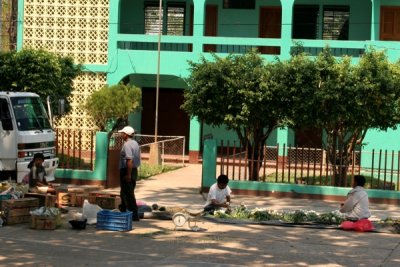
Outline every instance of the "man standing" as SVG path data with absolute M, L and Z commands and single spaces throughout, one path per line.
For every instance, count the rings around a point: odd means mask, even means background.
M 132 139 L 135 133 L 134 129 L 130 126 L 125 126 L 124 129 L 117 131 L 123 135 L 124 143 L 120 155 L 120 161 L 119 165 L 120 173 L 120 190 L 121 202 L 120 211 L 124 212 L 128 210 L 134 213 L 132 219 L 135 221 L 139 221 L 138 210 L 134 191 L 138 174 L 138 168 L 141 162 L 140 149 L 139 145 L 136 141 Z

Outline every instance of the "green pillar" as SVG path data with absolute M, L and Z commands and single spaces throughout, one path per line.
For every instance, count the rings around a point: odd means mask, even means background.
M 208 139 L 204 141 L 203 159 L 202 170 L 202 179 L 201 188 L 208 187 L 212 186 L 216 181 L 216 173 L 217 157 L 216 140 L 214 139 Z
M 189 162 L 192 163 L 198 163 L 199 156 L 201 143 L 201 125 L 197 118 L 192 118 L 190 121 L 190 125 L 189 146 Z
M 379 40 L 379 36 L 380 34 L 379 30 L 380 24 L 380 10 L 381 0 L 371 0 L 372 4 L 371 30 L 371 41 Z
M 193 51 L 197 58 L 199 52 L 200 53 L 201 53 L 203 49 L 203 43 L 202 38 L 204 34 L 205 16 L 205 0 L 194 0 L 194 8 L 193 29 Z
M 290 58 L 290 51 L 292 44 L 292 24 L 293 10 L 294 0 L 281 0 L 282 12 L 282 16 L 281 37 L 282 42 L 281 49 L 281 59 L 286 59 Z
M 17 22 L 17 43 L 16 45 L 17 51 L 21 50 L 23 47 L 23 30 L 24 12 L 24 0 L 18 0 Z M 6 23 L 4 20 L 3 23 Z M 11 3 L 11 2 L 12 1 L 8 2 Z M 5 35 L 4 38 L 6 37 Z M 2 15 L 1 13 L 0 15 Z
M 283 157 L 284 153 L 283 147 L 294 146 L 294 131 L 291 129 L 286 127 L 284 128 L 279 128 L 277 131 L 277 144 L 279 144 L 279 148 L 278 155 Z
M 116 69 L 118 65 L 117 64 L 118 59 L 117 56 L 117 37 L 119 29 L 117 25 L 120 25 L 119 16 L 119 9 L 121 0 L 117 2 L 119 3 L 110 4 L 109 9 L 109 18 L 108 41 L 108 67 L 107 65 L 108 70 L 112 69 Z M 117 84 L 120 80 L 119 75 L 117 75 L 118 71 L 107 74 L 107 84 Z

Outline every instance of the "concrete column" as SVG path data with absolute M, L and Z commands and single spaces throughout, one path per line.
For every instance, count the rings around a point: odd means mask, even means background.
M 213 184 L 216 182 L 216 173 L 217 155 L 217 151 L 216 140 L 214 139 L 209 139 L 204 141 L 203 161 L 202 170 L 202 176 L 201 189 L 203 192 L 203 188 L 208 188 Z
M 292 45 L 292 26 L 293 10 L 294 0 L 281 0 L 282 12 L 282 17 L 281 38 L 282 43 L 281 46 L 281 59 L 288 59 L 290 56 L 290 49 Z
M 197 118 L 193 118 L 190 122 L 190 128 L 189 149 L 189 162 L 192 163 L 198 163 L 200 150 L 201 142 L 201 125 Z
M 371 0 L 372 4 L 371 21 L 371 41 L 374 41 L 379 40 L 380 32 L 380 12 L 381 0 Z
M 205 20 L 205 0 L 194 0 L 194 8 L 193 29 L 193 51 L 195 56 L 198 57 L 198 54 L 202 52 L 203 48 L 203 43 L 202 38 L 204 34 Z
M 279 128 L 277 131 L 277 144 L 279 144 L 278 158 L 279 157 L 283 157 L 284 154 L 286 158 L 287 156 L 286 151 L 285 154 L 283 149 L 285 145 L 286 148 L 290 145 L 293 146 L 294 144 L 294 131 L 291 129 L 286 127 L 284 128 Z

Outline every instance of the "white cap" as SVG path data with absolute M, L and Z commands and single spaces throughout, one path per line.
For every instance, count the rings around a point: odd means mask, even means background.
M 130 126 L 125 126 L 124 128 L 118 131 L 118 132 L 128 134 L 126 135 L 133 136 L 131 135 L 135 134 L 135 130 Z

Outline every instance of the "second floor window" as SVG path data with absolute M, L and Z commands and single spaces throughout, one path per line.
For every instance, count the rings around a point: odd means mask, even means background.
M 328 6 L 324 7 L 323 18 L 323 38 L 321 39 L 328 40 L 349 40 L 349 22 L 350 12 L 348 6 Z
M 161 26 L 161 30 L 162 34 L 182 36 L 185 32 L 185 8 L 184 3 L 168 3 L 166 11 L 165 13 L 163 8 L 161 11 L 161 19 L 162 21 Z M 145 34 L 154 35 L 158 35 L 160 25 L 159 20 L 159 8 L 158 3 L 154 2 L 145 4 Z
M 350 11 L 349 6 L 323 6 L 321 13 L 319 5 L 295 5 L 293 13 L 293 30 L 292 37 L 295 39 L 313 39 L 336 40 L 349 40 L 349 23 Z

